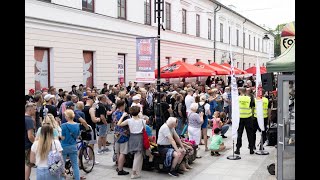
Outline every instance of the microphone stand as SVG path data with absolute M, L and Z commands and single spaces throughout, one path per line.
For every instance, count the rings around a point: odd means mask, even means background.
M 241 157 L 237 155 L 234 154 L 234 139 L 233 141 L 233 152 L 232 150 L 233 154 L 233 155 L 228 156 L 227 159 L 232 160 L 237 160 L 241 159 Z

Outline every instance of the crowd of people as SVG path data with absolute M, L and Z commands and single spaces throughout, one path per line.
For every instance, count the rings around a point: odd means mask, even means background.
M 117 164 L 117 175 L 126 175 L 130 174 L 123 169 L 128 153 L 134 154 L 131 177 L 133 179 L 141 177 L 141 171 L 144 157 L 148 157 L 150 163 L 154 159 L 151 148 L 144 148 L 145 140 L 143 134 L 145 130 L 150 142 L 165 159 L 164 165 L 169 169 L 169 175 L 176 176 L 192 169 L 187 160 L 194 154 L 197 158 L 201 158 L 192 147 L 204 144 L 205 151 L 210 151 L 212 156 L 220 156 L 219 152 L 227 149 L 223 142 L 223 138 L 227 138 L 225 135 L 232 123 L 230 78 L 226 84 L 222 78 L 208 78 L 205 83 L 195 82 L 188 83 L 184 81 L 177 84 L 161 83 L 160 92 L 156 92 L 156 84 L 145 84 L 140 88 L 136 82 L 129 82 L 129 87 L 122 84 L 109 85 L 105 82 L 104 87 L 100 90 L 95 87 L 88 87 L 72 85 L 70 93 L 60 88 L 57 92 L 54 86 L 36 91 L 32 88 L 26 96 L 25 115 L 25 178 L 29 179 L 32 167 L 37 167 L 37 177 L 46 177 L 50 179 L 63 179 L 65 175 L 57 176 L 51 175 L 45 162 L 50 149 L 56 148 L 62 155 L 64 160 L 69 156 L 74 172 L 75 180 L 86 179 L 80 176 L 77 155 L 77 138 L 82 130 L 91 130 L 92 137 L 88 144 L 93 148 L 97 145 L 98 149 L 95 153 L 99 155 L 106 153 L 114 153 L 114 159 Z M 255 133 L 258 129 L 254 105 L 254 93 L 255 89 L 254 79 L 251 77 L 246 80 L 239 78 L 238 83 L 240 94 L 239 98 L 240 110 L 240 123 L 239 127 L 236 154 L 240 154 L 242 131 L 246 128 L 251 155 L 255 147 Z M 107 142 L 107 136 L 113 130 L 114 142 Z M 264 100 L 264 109 L 270 109 L 270 104 Z M 212 128 L 212 134 L 207 134 L 207 128 Z M 269 114 L 265 112 L 264 117 L 268 120 Z M 152 129 L 156 131 L 155 138 L 152 133 Z M 156 101 L 160 94 L 160 103 Z M 113 146 L 113 152 L 108 146 Z M 100 164 L 96 160 L 94 164 Z M 246 109 L 244 113 L 241 108 Z M 265 132 L 263 140 L 265 142 Z

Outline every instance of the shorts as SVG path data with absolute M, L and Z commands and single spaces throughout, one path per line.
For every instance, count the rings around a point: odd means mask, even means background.
M 97 143 L 96 139 L 97 139 L 96 133 L 96 129 L 94 128 L 92 128 L 91 135 L 91 141 L 90 139 L 89 144 L 96 144 Z
M 204 118 L 204 121 L 202 125 L 201 126 L 202 129 L 207 128 L 208 124 L 208 118 L 206 115 Z
M 25 165 L 30 166 L 28 167 L 32 167 L 35 165 L 32 163 L 30 163 L 30 156 L 31 148 L 27 149 L 25 151 Z
M 164 146 L 158 145 L 158 149 L 159 153 L 162 157 L 166 157 L 166 153 L 167 153 L 169 149 L 175 149 L 171 146 L 173 145 L 167 145 L 163 147 Z
M 97 125 L 97 127 L 95 127 L 99 130 L 97 130 L 98 132 L 98 136 L 101 137 L 106 137 L 107 133 L 107 125 L 101 124 L 103 125 Z
M 116 141 L 115 146 L 115 153 L 126 154 L 124 155 L 128 154 L 128 141 L 123 143 L 117 143 Z

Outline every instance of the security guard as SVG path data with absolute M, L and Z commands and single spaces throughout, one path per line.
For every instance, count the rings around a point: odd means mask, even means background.
M 262 97 L 263 103 L 263 108 L 264 126 L 265 131 L 262 131 L 263 143 L 264 144 L 267 138 L 266 136 L 266 132 L 267 128 L 268 120 L 270 120 L 271 116 L 271 102 L 270 104 L 268 98 L 264 97 Z M 256 132 L 258 129 L 260 133 L 261 131 L 261 130 L 258 124 L 257 117 L 256 109 L 254 105 L 253 111 L 254 113 L 253 125 L 254 129 L 253 130 L 254 147 L 255 147 L 256 139 Z M 265 90 L 262 90 L 262 94 L 265 94 Z M 255 105 L 256 103 L 256 98 L 255 100 Z M 259 142 L 261 142 L 260 140 Z
M 249 142 L 250 154 L 254 154 L 253 147 L 253 128 L 252 113 L 252 109 L 251 109 L 254 105 L 252 102 L 250 97 L 246 95 L 246 89 L 242 87 L 240 87 L 239 90 L 240 94 L 239 99 L 239 106 L 240 120 L 239 124 L 237 141 L 235 154 L 240 154 L 240 149 L 242 145 L 242 135 L 245 127 L 246 130 L 248 141 Z

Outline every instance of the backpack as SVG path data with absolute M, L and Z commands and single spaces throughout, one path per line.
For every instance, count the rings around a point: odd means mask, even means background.
M 204 107 L 206 103 L 205 103 L 202 105 L 201 106 L 199 102 L 198 105 L 197 113 L 203 112 L 205 116 L 205 107 Z
M 60 153 L 57 149 L 56 146 L 55 141 L 52 142 L 54 142 L 55 150 L 50 149 L 48 156 L 48 168 L 51 175 L 59 176 L 60 175 L 64 172 L 64 163 L 63 158 Z

